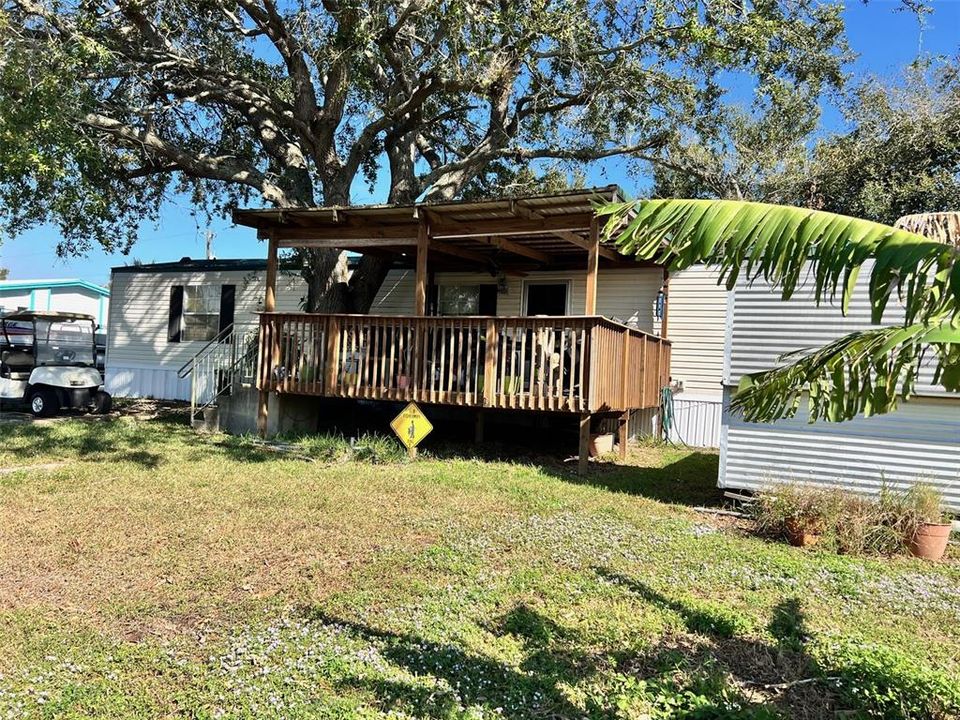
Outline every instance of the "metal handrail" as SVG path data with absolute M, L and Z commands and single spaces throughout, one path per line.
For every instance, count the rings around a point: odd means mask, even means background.
M 191 423 L 195 420 L 198 413 L 214 404 L 221 397 L 232 392 L 244 368 L 248 366 L 250 378 L 255 378 L 258 346 L 258 330 L 253 330 L 249 335 L 238 338 L 235 332 L 225 337 L 223 341 L 202 355 L 195 356 L 191 371 Z M 225 383 L 219 381 L 226 377 Z M 202 391 L 207 392 L 201 398 Z
M 192 371 L 197 362 L 207 353 L 212 352 L 212 349 L 224 343 L 226 338 L 230 336 L 234 331 L 236 323 L 232 323 L 217 334 L 214 338 L 209 341 L 182 366 L 177 370 L 177 377 L 181 379 L 186 378 Z

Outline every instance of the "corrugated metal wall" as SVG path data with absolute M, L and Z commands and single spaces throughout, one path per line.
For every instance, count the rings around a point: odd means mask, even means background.
M 756 490 L 777 482 L 809 482 L 869 493 L 877 493 L 884 483 L 902 487 L 922 480 L 940 488 L 952 509 L 960 510 L 960 396 L 927 385 L 918 387 L 919 395 L 892 414 L 840 423 L 808 423 L 804 410 L 796 418 L 771 424 L 751 424 L 724 411 L 721 439 L 720 487 Z M 782 353 L 822 345 L 844 334 L 871 326 L 867 295 L 868 271 L 862 273 L 847 317 L 836 307 L 815 305 L 809 282 L 787 303 L 761 283 L 751 287 L 739 283 L 732 298 L 725 361 L 725 404 L 742 375 L 773 367 Z M 899 315 L 893 307 L 887 319 L 895 323 Z
M 807 414 L 770 424 L 746 423 L 740 416 L 725 414 L 721 448 L 720 487 L 758 490 L 776 483 L 801 482 L 876 494 L 885 483 L 900 488 L 922 481 L 937 486 L 951 508 L 960 512 L 960 406 L 956 401 L 934 398 L 918 398 L 905 404 L 895 413 L 841 423 L 807 423 Z
M 722 398 L 714 399 L 690 399 L 677 395 L 674 400 L 674 423 L 671 434 L 671 439 L 673 443 L 695 447 L 717 448 L 720 444 L 723 408 Z

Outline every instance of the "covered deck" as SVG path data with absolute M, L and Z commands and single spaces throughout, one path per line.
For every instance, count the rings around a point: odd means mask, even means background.
M 260 323 L 257 386 L 260 392 L 259 429 L 266 431 L 271 393 L 387 401 L 406 401 L 476 408 L 574 413 L 580 416 L 580 457 L 584 466 L 593 416 L 616 415 L 620 420 L 620 449 L 625 452 L 630 412 L 658 407 L 660 390 L 669 380 L 670 344 L 666 337 L 666 292 L 660 336 L 596 315 L 597 279 L 599 267 L 638 267 L 635 261 L 600 243 L 593 203 L 618 199 L 615 187 L 518 199 L 392 206 L 236 211 L 235 222 L 256 228 L 269 245 L 266 293 Z M 395 263 L 415 267 L 414 315 L 354 315 L 275 312 L 278 254 L 281 249 L 310 247 L 388 254 Z M 493 278 L 514 275 L 526 276 L 538 270 L 586 269 L 583 316 L 428 316 L 427 293 L 433 272 L 464 269 L 488 271 Z

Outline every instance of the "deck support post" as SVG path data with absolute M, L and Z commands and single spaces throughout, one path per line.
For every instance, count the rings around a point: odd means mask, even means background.
M 428 280 L 427 263 L 430 240 L 430 230 L 426 216 L 420 218 L 417 245 L 415 287 L 415 315 L 425 317 L 427 309 L 427 284 Z
M 589 450 L 592 421 L 592 414 L 588 413 L 581 413 L 579 419 L 579 439 L 578 462 L 578 473 L 582 475 L 587 472 L 589 459 Z
M 260 349 L 260 355 L 258 359 L 261 384 L 258 401 L 257 429 L 260 436 L 266 437 L 268 426 L 269 398 L 273 364 L 275 337 L 271 331 L 269 344 L 261 338 Z M 268 243 L 268 248 L 263 309 L 263 313 L 271 313 L 275 311 L 276 305 L 276 291 L 278 268 L 278 241 L 271 236 Z M 261 323 L 261 334 L 264 330 L 263 322 Z M 262 372 L 266 366 L 268 372 Z
M 588 259 L 586 271 L 585 309 L 584 314 L 589 316 L 596 315 L 597 281 L 599 254 L 599 223 L 595 216 L 591 221 L 588 252 Z
M 618 443 L 619 457 L 621 461 L 626 460 L 627 454 L 629 427 L 630 411 L 626 410 L 618 417 Z
M 324 379 L 324 383 L 325 389 L 328 394 L 332 394 L 336 386 L 338 378 L 340 363 L 340 325 L 338 316 L 332 316 L 327 319 L 326 330 L 326 365 Z

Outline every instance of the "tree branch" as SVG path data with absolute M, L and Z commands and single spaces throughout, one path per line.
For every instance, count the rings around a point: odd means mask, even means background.
M 239 162 L 234 156 L 214 156 L 203 154 L 195 155 L 169 143 L 151 131 L 137 129 L 101 114 L 89 113 L 83 117 L 82 123 L 95 130 L 115 137 L 140 148 L 150 157 L 158 156 L 176 164 L 183 172 L 191 176 L 238 183 L 260 191 L 264 199 L 280 207 L 288 207 L 292 205 L 283 190 L 268 181 L 265 176 L 256 169 Z

